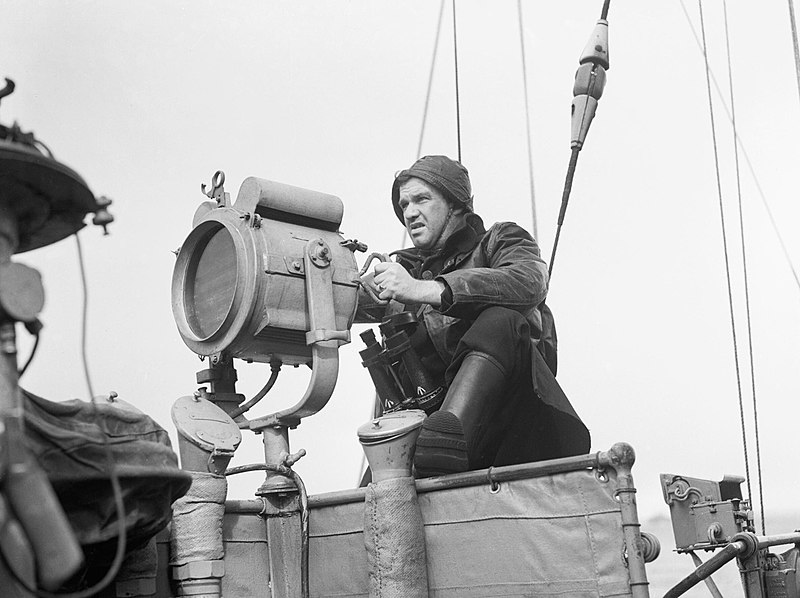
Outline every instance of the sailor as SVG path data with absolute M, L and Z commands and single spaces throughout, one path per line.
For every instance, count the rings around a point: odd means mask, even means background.
M 428 414 L 417 441 L 414 463 L 418 478 L 586 453 L 590 447 L 589 433 L 555 380 L 555 338 L 551 314 L 543 303 L 547 292 L 548 272 L 535 240 L 522 227 L 510 222 L 496 223 L 487 230 L 474 209 L 468 170 L 460 163 L 442 155 L 425 156 L 396 175 L 390 195 L 394 211 L 407 230 L 414 248 L 394 252 L 397 261 L 379 263 L 362 281 L 389 307 L 376 304 L 365 288 L 359 296 L 359 321 L 380 321 L 381 316 L 403 310 L 415 311 L 420 323 L 410 340 L 427 370 L 445 386 L 442 403 L 424 406 Z

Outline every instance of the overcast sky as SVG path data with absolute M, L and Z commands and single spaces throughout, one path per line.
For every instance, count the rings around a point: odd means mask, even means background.
M 403 235 L 388 202 L 393 173 L 415 161 L 439 2 L 65 2 L 5 1 L 2 75 L 15 79 L 18 91 L 1 103 L 0 122 L 17 120 L 83 176 L 95 194 L 113 197 L 115 221 L 107 238 L 91 227 L 81 233 L 90 282 L 89 363 L 96 393 L 114 390 L 172 431 L 170 404 L 195 389 L 194 373 L 203 366 L 178 337 L 169 306 L 173 253 L 190 231 L 202 184 L 222 168 L 231 194 L 251 175 L 339 195 L 346 205 L 342 232 L 381 252 L 398 248 Z M 623 440 L 635 446 L 639 509 L 646 515 L 666 512 L 657 481 L 661 471 L 717 479 L 744 469 L 713 149 L 702 57 L 679 2 L 613 1 L 609 15 L 611 67 L 605 94 L 579 163 L 549 297 L 559 330 L 559 380 L 593 434 L 593 451 Z M 463 161 L 472 175 L 476 210 L 488 223 L 507 219 L 532 226 L 516 2 L 458 1 L 458 28 Z M 794 264 L 799 262 L 797 174 L 800 113 L 786 3 L 731 3 L 728 9 L 738 131 Z M 788 509 L 799 487 L 785 466 L 794 458 L 800 384 L 800 292 L 740 152 L 766 511 Z M 599 14 L 601 1 L 523 2 L 539 241 L 549 258 L 569 151 L 569 110 L 576 63 Z M 16 257 L 42 271 L 47 293 L 41 347 L 22 384 L 53 401 L 87 396 L 79 355 L 80 285 L 74 239 Z M 373 393 L 354 344 L 342 348 L 341 377 L 328 407 L 292 432 L 292 447 L 309 450 L 296 467 L 313 493 L 353 486 L 362 456 L 354 431 L 369 417 Z M 755 453 L 731 126 L 718 96 L 714 101 L 750 454 Z M 423 152 L 456 155 L 451 12 L 447 3 Z M 727 68 L 721 3 L 706 1 L 710 64 L 727 98 Z M 263 415 L 297 402 L 308 374 L 289 368 L 255 415 Z M 254 395 L 269 374 L 267 365 L 239 365 L 240 393 Z M 233 464 L 259 460 L 259 439 L 249 435 Z M 234 482 L 232 494 L 246 498 L 260 483 L 261 473 Z M 686 1 L 689 18 L 699 28 L 698 4 Z M 31 347 L 23 330 L 20 342 L 21 359 Z

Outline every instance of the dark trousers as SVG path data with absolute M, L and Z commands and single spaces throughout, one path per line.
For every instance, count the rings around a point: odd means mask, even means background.
M 468 354 L 477 353 L 492 363 L 503 374 L 501 386 L 483 390 L 491 396 L 475 397 L 490 404 L 480 437 L 485 446 L 479 452 L 485 456 L 485 462 L 470 465 L 475 468 L 515 464 L 586 453 L 590 449 L 588 432 L 572 409 L 566 397 L 539 353 L 532 344 L 528 323 L 518 311 L 500 307 L 490 307 L 483 311 L 459 340 L 453 360 L 444 371 L 445 384 L 451 386 Z

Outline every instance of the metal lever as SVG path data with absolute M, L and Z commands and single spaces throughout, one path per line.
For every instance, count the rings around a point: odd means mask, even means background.
M 369 267 L 374 260 L 377 260 L 381 262 L 391 262 L 389 255 L 377 252 L 372 252 L 367 258 L 359 273 L 359 278 L 363 277 L 366 273 Z M 390 300 L 381 299 L 378 297 L 370 286 L 362 283 L 362 286 L 374 302 L 379 305 L 387 305 Z

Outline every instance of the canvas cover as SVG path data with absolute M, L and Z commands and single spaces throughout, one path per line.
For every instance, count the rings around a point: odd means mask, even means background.
M 108 473 L 108 452 L 119 477 L 125 509 L 125 523 L 129 548 L 140 546 L 165 527 L 171 518 L 171 503 L 185 493 L 190 483 L 190 476 L 178 468 L 177 458 L 171 447 L 167 432 L 147 415 L 129 406 L 124 408 L 108 403 L 91 404 L 80 400 L 52 402 L 25 391 L 24 395 L 26 444 L 46 473 L 62 505 L 79 542 L 83 545 L 89 559 L 94 555 L 100 560 L 112 558 L 118 527 L 118 519 Z
M 427 546 L 429 595 L 433 597 L 538 596 L 606 597 L 631 595 L 625 557 L 619 504 L 614 499 L 616 484 L 613 474 L 605 481 L 598 478 L 593 470 L 581 471 L 502 483 L 495 493 L 487 483 L 464 488 L 443 489 L 419 494 Z M 352 502 L 314 508 L 310 512 L 310 590 L 313 597 L 367 597 L 369 584 L 363 533 L 363 502 Z

